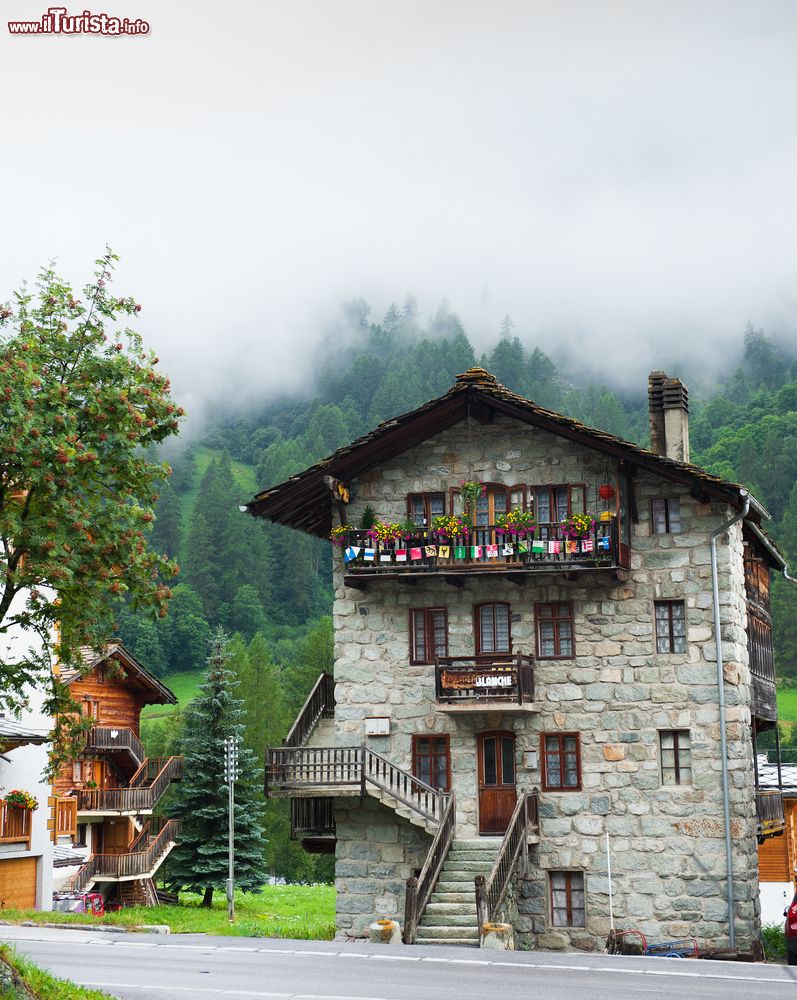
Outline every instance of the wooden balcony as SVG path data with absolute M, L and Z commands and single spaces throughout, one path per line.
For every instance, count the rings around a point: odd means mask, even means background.
M 400 542 L 378 543 L 369 538 L 365 531 L 352 529 L 343 536 L 344 575 L 347 586 L 360 587 L 375 579 L 414 579 L 421 576 L 443 577 L 450 583 L 465 574 L 497 574 L 517 577 L 545 573 L 580 573 L 597 570 L 618 573 L 629 566 L 628 546 L 619 543 L 616 520 L 598 523 L 588 538 L 574 540 L 563 538 L 558 524 L 540 526 L 533 538 L 506 532 L 493 525 L 471 529 L 468 534 L 451 538 L 442 538 L 432 530 L 421 529 L 414 535 Z
M 29 850 L 31 841 L 32 815 L 34 810 L 24 809 L 8 805 L 4 802 L 0 802 L 0 844 L 24 844 Z
M 75 838 L 77 831 L 77 813 L 78 801 L 76 797 L 72 796 L 66 796 L 64 797 L 57 797 L 54 804 L 55 818 L 55 832 L 56 838 L 68 836 Z
M 757 836 L 760 842 L 767 838 L 783 834 L 786 828 L 782 792 L 778 789 L 756 789 L 755 794 L 757 825 Z
M 310 853 L 334 853 L 336 844 L 336 833 L 334 799 L 319 796 L 318 798 L 291 798 L 290 805 L 291 840 L 300 840 L 303 849 Z
M 135 733 L 130 728 L 114 728 L 106 726 L 95 726 L 87 733 L 86 744 L 87 749 L 116 754 L 117 765 L 126 772 L 126 776 L 136 772 L 146 758 L 146 751 Z
M 438 711 L 449 713 L 469 713 L 489 711 L 516 712 L 539 712 L 539 706 L 535 701 L 535 692 L 533 658 L 518 653 L 488 657 L 441 657 L 436 660 L 435 671 L 436 706 Z
M 183 757 L 171 757 L 167 758 L 147 758 L 131 779 L 129 785 L 122 787 L 80 790 L 77 795 L 79 813 L 110 814 L 134 814 L 150 812 L 172 782 L 181 779 L 183 774 Z

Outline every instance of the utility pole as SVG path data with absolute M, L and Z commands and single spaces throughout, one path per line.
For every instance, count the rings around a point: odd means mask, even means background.
M 224 756 L 225 778 L 228 788 L 228 873 L 227 886 L 228 918 L 231 925 L 234 921 L 234 789 L 235 781 L 238 776 L 239 742 L 237 737 L 230 736 L 225 739 Z

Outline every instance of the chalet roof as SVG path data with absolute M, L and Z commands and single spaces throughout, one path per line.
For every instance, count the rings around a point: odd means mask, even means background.
M 481 368 L 474 368 L 456 377 L 456 383 L 442 396 L 426 403 L 414 410 L 382 423 L 369 433 L 280 484 L 258 493 L 245 507 L 250 513 L 321 537 L 326 536 L 332 528 L 331 495 L 325 476 L 346 482 L 438 433 L 470 417 L 482 423 L 491 423 L 496 415 L 505 416 L 577 442 L 634 467 L 649 471 L 688 487 L 697 495 L 726 502 L 737 508 L 741 507 L 741 486 L 713 475 L 692 464 L 675 461 L 601 430 L 589 427 L 574 419 L 546 409 L 506 388 L 493 375 Z M 758 519 L 759 514 L 751 508 L 751 517 Z
M 133 656 L 119 641 L 107 644 L 100 652 L 89 647 L 81 647 L 80 654 L 84 666 L 61 669 L 60 678 L 67 685 L 84 676 L 106 660 L 113 658 L 120 662 L 126 671 L 127 678 L 136 682 L 147 691 L 147 704 L 176 704 L 177 699 L 173 692 L 140 663 Z
M 38 746 L 49 741 L 49 732 L 21 724 L 15 720 L 0 714 L 0 751 L 7 752 L 20 746 L 33 744 Z

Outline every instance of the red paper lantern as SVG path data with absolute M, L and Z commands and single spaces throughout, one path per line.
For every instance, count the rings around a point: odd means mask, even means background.
M 604 501 L 608 501 L 614 498 L 615 494 L 615 490 L 613 486 L 609 484 L 601 484 L 598 489 L 598 494 Z

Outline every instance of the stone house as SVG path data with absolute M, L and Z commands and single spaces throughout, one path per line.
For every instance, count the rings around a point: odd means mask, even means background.
M 610 931 L 637 930 L 653 941 L 695 938 L 701 947 L 753 953 L 758 942 L 757 841 L 784 828 L 779 789 L 758 789 L 754 765 L 756 735 L 776 722 L 769 596 L 770 569 L 785 570 L 783 559 L 760 526 L 767 512 L 742 488 L 689 464 L 687 391 L 680 381 L 654 372 L 649 381 L 651 451 L 544 409 L 510 392 L 485 371 L 472 368 L 443 396 L 386 423 L 311 468 L 254 497 L 249 513 L 340 543 L 334 554 L 334 678 L 322 674 L 281 748 L 267 750 L 266 794 L 291 797 L 293 830 L 309 850 L 335 851 L 338 934 L 359 936 L 377 916 L 399 919 L 406 941 L 479 944 L 486 921 L 510 920 L 518 947 L 602 949 Z

